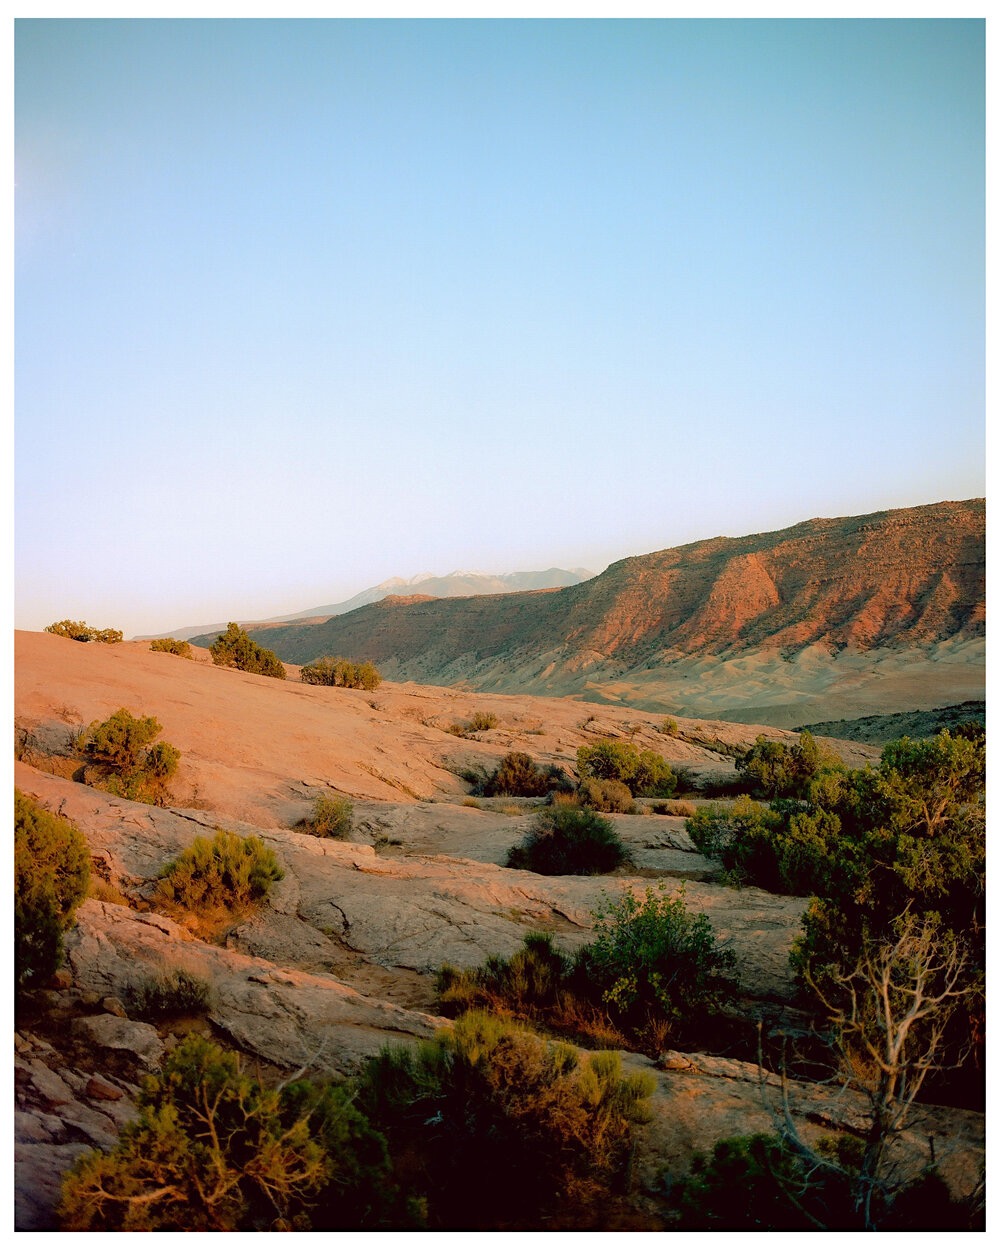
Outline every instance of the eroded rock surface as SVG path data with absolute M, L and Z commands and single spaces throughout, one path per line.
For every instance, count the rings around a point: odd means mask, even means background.
M 786 1011 L 791 992 L 788 957 L 805 901 L 723 886 L 686 836 L 683 818 L 648 814 L 613 818 L 634 865 L 606 877 L 545 877 L 504 868 L 508 849 L 524 837 L 533 816 L 527 801 L 463 806 L 462 768 L 489 768 L 512 748 L 572 771 L 578 745 L 611 735 L 661 750 L 671 761 L 705 771 L 732 770 L 731 750 L 752 741 L 758 727 L 689 724 L 680 740 L 659 732 L 658 719 L 632 711 L 545 700 L 389 685 L 374 694 L 318 688 L 231 672 L 128 644 L 106 647 L 20 635 L 15 713 L 35 736 L 14 771 L 17 787 L 75 824 L 87 838 L 93 861 L 92 890 L 66 940 L 67 956 L 37 1027 L 19 1022 L 16 1047 L 16 1227 L 53 1228 L 60 1176 L 86 1148 L 108 1148 L 134 1112 L 137 1085 L 188 1028 L 198 1028 L 274 1072 L 349 1073 L 387 1042 L 427 1039 L 443 1022 L 435 1010 L 434 975 L 444 962 L 470 968 L 493 954 L 510 955 L 530 930 L 549 930 L 567 952 L 591 939 L 595 906 L 628 890 L 683 888 L 689 908 L 704 912 L 737 956 L 741 992 L 773 1012 Z M 747 1067 L 705 1056 L 680 1056 L 656 1069 L 655 1117 L 640 1151 L 639 1170 L 651 1191 L 662 1168 L 683 1169 L 692 1149 L 708 1149 L 717 1137 L 771 1124 Z M 195 839 L 221 827 L 258 836 L 274 851 L 286 872 L 264 907 L 226 923 L 209 941 L 196 936 L 183 915 L 165 915 L 155 885 L 164 865 Z M 122 707 L 161 720 L 164 737 L 183 751 L 172 808 L 133 804 L 71 780 L 73 762 L 58 753 L 69 730 Z M 181 970 L 205 986 L 206 1000 L 194 1019 L 161 1023 L 135 1018 L 135 989 Z M 356 804 L 349 842 L 317 838 L 298 826 L 318 794 L 347 793 Z M 981 1158 L 981 1118 L 940 1111 L 938 1127 L 968 1170 Z M 461 737 L 446 730 L 481 707 L 498 713 L 499 728 Z M 798 1093 L 804 1117 L 816 1113 L 824 1094 L 806 1086 Z M 851 764 L 876 757 L 872 748 L 848 749 Z M 642 1056 L 626 1056 L 627 1065 L 650 1067 Z

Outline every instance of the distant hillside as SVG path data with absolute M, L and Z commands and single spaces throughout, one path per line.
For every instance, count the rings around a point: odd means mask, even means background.
M 243 626 L 313 620 L 343 614 L 391 595 L 404 593 L 443 598 L 474 595 L 504 593 L 574 585 L 593 576 L 587 569 L 572 569 L 550 568 L 542 571 L 524 571 L 502 574 L 457 571 L 442 577 L 424 572 L 408 579 L 395 577 L 360 592 L 348 600 L 304 609 L 293 613 L 251 621 L 240 621 Z M 205 645 L 226 629 L 228 622 L 219 622 L 215 624 L 179 627 L 154 636 L 168 636 Z
M 781 531 L 736 538 L 720 537 L 619 561 L 591 580 L 563 589 L 456 599 L 392 597 L 324 622 L 261 627 L 250 633 L 286 660 L 302 664 L 326 653 L 373 660 L 391 679 L 466 684 L 481 689 L 583 694 L 707 715 L 709 705 L 695 697 L 678 704 L 658 683 L 682 671 L 693 681 L 692 665 L 726 661 L 731 679 L 741 656 L 775 655 L 808 670 L 827 667 L 840 655 L 876 652 L 883 656 L 982 639 L 985 631 L 985 502 L 972 500 L 881 512 L 859 517 L 810 520 Z M 787 673 L 756 676 L 745 694 L 713 712 L 721 717 L 745 706 L 756 716 L 772 701 L 782 702 L 782 723 L 799 723 L 809 715 L 808 700 L 778 689 Z M 981 641 L 957 683 L 885 710 L 981 697 Z M 862 702 L 817 712 L 813 718 L 883 710 Z
M 952 732 L 958 726 L 977 724 L 985 729 L 986 717 L 985 701 L 970 701 L 955 706 L 861 718 L 853 720 L 829 721 L 800 726 L 816 735 L 880 746 L 905 736 L 915 739 L 932 737 L 945 728 Z

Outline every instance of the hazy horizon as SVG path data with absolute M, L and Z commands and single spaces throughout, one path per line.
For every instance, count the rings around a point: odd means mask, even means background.
M 15 26 L 16 302 L 15 625 L 33 630 L 66 616 L 136 635 L 190 623 L 283 615 L 422 570 L 588 568 L 709 537 L 777 530 L 801 521 L 985 496 L 985 22 L 977 20 L 167 21 L 18 20 Z

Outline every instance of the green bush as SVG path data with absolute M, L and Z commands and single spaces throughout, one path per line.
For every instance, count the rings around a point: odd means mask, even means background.
M 468 723 L 469 732 L 480 732 L 492 730 L 498 726 L 499 720 L 495 713 L 490 712 L 478 711 L 473 714 Z
M 673 718 L 668 717 L 663 720 L 659 728 L 659 732 L 667 736 L 674 737 L 678 735 L 679 729 L 678 722 Z
M 167 742 L 153 743 L 163 726 L 153 717 L 135 717 L 125 708 L 120 708 L 105 722 L 94 721 L 82 736 L 82 750 L 90 765 L 84 772 L 84 781 L 96 787 L 133 800 L 161 805 L 167 800 L 167 783 L 176 772 L 180 761 L 180 751 Z
M 265 899 L 272 884 L 282 879 L 284 874 L 273 852 L 256 836 L 243 837 L 233 832 L 218 828 L 212 841 L 200 836 L 161 871 L 158 891 L 161 902 L 198 913 L 216 910 L 235 911 L 244 910 Z
M 558 767 L 551 766 L 544 770 L 540 769 L 526 752 L 509 752 L 502 758 L 496 771 L 480 787 L 483 795 L 488 797 L 497 796 L 541 797 L 566 786 L 565 776 Z
M 92 1151 L 78 1160 L 65 1178 L 60 1212 L 63 1228 L 72 1231 L 283 1231 L 382 1227 L 394 1196 L 385 1142 L 353 1104 L 351 1090 L 340 1086 L 318 1087 L 302 1080 L 273 1090 L 243 1072 L 238 1056 L 193 1033 L 167 1055 L 161 1075 L 146 1078 L 139 1099 L 139 1119 L 124 1126 L 112 1152 Z
M 754 885 L 772 892 L 800 896 L 824 892 L 834 874 L 857 870 L 857 863 L 847 864 L 854 858 L 850 847 L 842 843 L 840 817 L 823 809 L 803 810 L 800 805 L 777 799 L 770 807 L 743 796 L 730 806 L 712 805 L 697 810 L 685 825 L 698 851 L 721 862 L 727 882 L 734 885 Z
M 581 805 L 603 813 L 632 814 L 637 810 L 630 789 L 622 782 L 611 780 L 603 781 L 588 777 L 580 782 L 577 793 Z
M 137 984 L 127 986 L 123 992 L 123 999 L 131 1017 L 143 1020 L 158 1020 L 177 1016 L 198 1015 L 206 1011 L 210 1003 L 210 989 L 207 983 L 182 969 L 175 969 L 162 976 L 145 980 Z
M 547 875 L 591 875 L 613 871 L 626 860 L 626 852 L 611 822 L 589 809 L 554 806 L 538 813 L 523 842 L 509 851 L 506 866 Z
M 46 811 L 20 791 L 15 790 L 14 819 L 15 880 L 14 911 L 16 985 L 18 990 L 31 988 L 47 981 L 57 969 L 62 957 L 62 934 L 72 923 L 76 908 L 86 894 L 89 878 L 89 850 L 83 835 L 70 823 Z
M 274 652 L 261 647 L 235 622 L 230 622 L 225 633 L 220 635 L 209 648 L 214 664 L 221 666 L 235 668 L 241 671 L 282 679 L 286 679 L 286 673 L 283 665 Z
M 676 777 L 664 759 L 651 750 L 639 751 L 632 742 L 603 739 L 591 745 L 582 745 L 577 751 L 577 767 L 581 781 L 592 778 L 603 781 L 617 781 L 626 785 L 632 794 L 666 798 L 672 795 L 676 787 Z
M 159 638 L 151 641 L 149 650 L 155 652 L 164 652 L 177 655 L 186 658 L 190 658 L 192 654 L 192 649 L 189 642 L 172 638 Z
M 751 749 L 736 760 L 736 768 L 745 778 L 754 795 L 764 798 L 805 798 L 810 784 L 820 773 L 844 770 L 843 762 L 836 755 L 819 747 L 811 733 L 802 730 L 798 744 L 788 747 L 785 743 L 769 740 L 761 734 Z
M 381 683 L 382 677 L 377 668 L 369 661 L 357 662 L 337 657 L 324 657 L 303 666 L 301 670 L 301 679 L 304 683 L 375 691 Z
M 719 946 L 706 914 L 691 914 L 686 908 L 683 886 L 672 899 L 660 888 L 648 888 L 642 901 L 629 891 L 616 901 L 607 898 L 595 914 L 595 938 L 579 954 L 574 975 L 587 978 L 598 989 L 614 1020 L 639 1037 L 647 1033 L 662 1038 L 681 1033 L 720 1009 L 728 990 L 727 975 L 736 964 L 733 953 Z
M 635 1127 L 648 1119 L 647 1099 L 654 1085 L 649 1075 L 623 1077 L 618 1054 L 581 1055 L 566 1045 L 545 1041 L 526 1029 L 481 1013 L 470 1013 L 417 1050 L 387 1049 L 369 1063 L 360 1083 L 360 1108 L 384 1131 L 404 1189 L 425 1199 L 429 1230 L 538 1229 L 587 1228 L 601 1225 L 613 1190 L 625 1182 Z
M 350 832 L 353 818 L 353 804 L 348 798 L 324 795 L 316 798 L 312 817 L 303 822 L 306 831 L 316 836 L 338 839 L 345 839 Z
M 85 623 L 68 620 L 64 620 L 45 626 L 45 632 L 83 642 L 96 641 L 109 644 L 113 644 L 121 642 L 123 638 L 122 630 L 106 629 L 100 630 Z

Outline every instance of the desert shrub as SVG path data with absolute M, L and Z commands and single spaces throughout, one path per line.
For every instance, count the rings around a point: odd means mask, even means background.
M 353 814 L 353 803 L 345 797 L 323 795 L 316 798 L 312 816 L 302 823 L 306 831 L 316 836 L 340 839 L 346 838 L 351 829 Z
M 730 885 L 755 885 L 775 893 L 805 896 L 824 892 L 833 874 L 845 872 L 853 854 L 841 836 L 841 823 L 837 814 L 823 809 L 806 810 L 794 802 L 776 800 L 769 807 L 743 796 L 727 807 L 712 804 L 695 812 L 685 825 L 699 852 L 720 862 Z M 852 876 L 858 865 L 851 864 Z
M 161 1075 L 146 1077 L 138 1102 L 139 1118 L 125 1126 L 113 1151 L 87 1153 L 71 1169 L 64 1182 L 60 1212 L 63 1228 L 76 1231 L 287 1231 L 330 1228 L 378 1227 L 394 1195 L 384 1141 L 353 1104 L 350 1089 L 298 1081 L 275 1090 L 243 1072 L 238 1056 L 193 1033 L 166 1056 Z
M 682 1231 L 750 1232 L 755 1231 L 810 1231 L 820 1228 L 844 1228 L 849 1196 L 832 1169 L 809 1168 L 779 1137 L 756 1134 L 722 1139 L 715 1144 L 710 1155 L 695 1154 L 689 1175 L 670 1193 L 670 1202 L 678 1217 L 678 1228 Z
M 123 999 L 132 1017 L 144 1020 L 158 1020 L 179 1016 L 200 1014 L 208 1009 L 211 997 L 208 983 L 182 969 L 174 969 L 162 976 L 147 979 L 126 987 L 123 992 Z
M 486 796 L 498 796 L 505 795 L 525 797 L 541 797 L 568 784 L 562 771 L 553 766 L 541 770 L 529 755 L 523 752 L 510 752 L 502 758 L 496 771 L 482 785 L 482 794 Z
M 384 1131 L 404 1189 L 424 1198 L 429 1230 L 585 1228 L 600 1224 L 613 1188 L 624 1183 L 635 1127 L 649 1119 L 647 1099 L 654 1085 L 649 1075 L 623 1077 L 618 1054 L 581 1055 L 564 1044 L 549 1042 L 523 1028 L 478 1011 L 464 1016 L 416 1051 L 387 1048 L 368 1064 L 360 1083 L 360 1108 Z
M 313 684 L 375 691 L 381 683 L 382 677 L 376 667 L 369 661 L 357 662 L 337 657 L 323 657 L 301 667 L 301 680 L 308 684 Z
M 639 751 L 632 742 L 603 739 L 593 744 L 580 746 L 577 753 L 577 766 L 581 781 L 588 778 L 606 781 L 617 781 L 625 784 L 633 795 L 647 795 L 657 797 L 670 797 L 676 788 L 676 777 L 664 759 L 651 750 Z
M 28 989 L 44 982 L 55 972 L 62 958 L 62 934 L 72 923 L 76 907 L 86 895 L 89 877 L 89 850 L 83 835 L 70 823 L 46 811 L 26 795 L 15 789 L 14 818 L 15 883 L 14 890 L 15 971 L 17 990 Z
M 161 731 L 162 727 L 154 717 L 134 717 L 126 708 L 121 708 L 104 722 L 94 722 L 90 726 L 86 749 L 94 761 L 111 765 L 120 775 L 127 775 L 139 768 L 144 759 L 147 748 Z
M 632 794 L 627 785 L 615 780 L 602 781 L 588 776 L 579 783 L 577 794 L 581 805 L 599 812 L 627 814 L 635 813 L 636 808 Z
M 942 1027 L 936 1052 L 923 1070 L 954 1066 L 969 1099 L 982 1056 L 983 1012 L 979 988 L 984 964 L 985 886 L 985 743 L 943 731 L 930 740 L 887 742 L 878 768 L 823 767 L 811 775 L 799 799 L 774 799 L 766 806 L 744 798 L 728 809 L 702 809 L 687 823 L 693 839 L 703 852 L 720 859 L 731 879 L 813 898 L 803 918 L 803 934 L 793 949 L 793 967 L 804 991 L 820 1003 L 823 1012 L 862 1011 L 859 1028 L 871 1022 L 851 970 L 872 966 L 873 953 L 896 947 L 910 929 L 934 935 L 917 964 L 937 963 L 935 974 L 921 973 L 920 993 L 959 1007 Z M 949 981 L 948 967 L 960 974 Z M 971 1051 L 975 1062 L 962 1062 Z
M 733 774 L 716 773 L 702 777 L 697 788 L 700 794 L 706 798 L 715 799 L 723 799 L 749 795 L 753 787 L 753 783 L 739 773 Z
M 218 828 L 213 839 L 199 837 L 161 870 L 158 893 L 161 901 L 196 913 L 214 910 L 239 911 L 250 907 L 266 898 L 272 883 L 282 879 L 284 874 L 273 852 L 256 836 L 243 837 L 233 832 Z
M 537 1018 L 554 1010 L 564 994 L 571 961 L 554 947 L 552 934 L 532 932 L 526 935 L 522 947 L 509 958 L 490 956 L 480 968 L 461 971 L 448 963 L 442 966 L 436 981 L 439 1004 L 444 1013 L 451 1016 L 478 1009 Z
M 274 652 L 261 647 L 235 622 L 230 622 L 225 633 L 219 635 L 209 648 L 214 665 L 235 668 L 241 671 L 282 679 L 286 679 L 286 673 L 283 665 Z
M 626 852 L 611 822 L 589 809 L 553 806 L 538 813 L 523 842 L 509 851 L 506 866 L 548 875 L 590 875 L 612 871 L 626 860 Z
M 83 775 L 88 784 L 136 801 L 161 804 L 167 800 L 167 783 L 176 772 L 180 761 L 180 751 L 167 742 L 153 743 L 163 727 L 153 716 L 135 717 L 125 708 L 120 708 L 104 722 L 95 721 L 79 737 L 80 748 L 90 764 Z
M 620 1048 L 629 1044 L 625 1035 L 610 1022 L 599 995 L 594 996 L 590 984 L 573 978 L 574 960 L 554 947 L 552 934 L 529 932 L 518 950 L 508 958 L 492 955 L 478 968 L 460 969 L 448 964 L 443 965 L 436 980 L 439 1011 L 450 1018 L 474 1010 L 482 1010 L 527 1021 L 564 1035 L 589 1046 Z
M 802 731 L 798 743 L 790 747 L 781 742 L 771 741 L 762 735 L 758 736 L 753 747 L 736 760 L 736 768 L 746 779 L 754 796 L 765 798 L 805 798 L 812 780 L 823 772 L 843 770 L 843 762 L 831 752 L 821 749 L 809 731 Z
M 678 722 L 673 718 L 668 717 L 664 719 L 659 727 L 659 732 L 670 737 L 677 737 L 679 730 Z
M 68 620 L 64 620 L 45 626 L 45 632 L 79 641 L 96 641 L 109 644 L 113 644 L 121 642 L 123 638 L 122 630 L 106 629 L 100 630 L 85 623 Z
M 598 990 L 613 1019 L 638 1036 L 649 1034 L 661 1039 L 692 1029 L 720 1008 L 728 990 L 727 975 L 736 963 L 732 952 L 719 946 L 707 916 L 688 912 L 682 887 L 672 899 L 661 888 L 648 888 L 642 900 L 628 891 L 616 901 L 607 898 L 595 912 L 595 938 L 578 954 L 575 978 L 585 977 Z
M 861 1142 L 846 1135 L 822 1139 L 809 1158 L 805 1158 L 779 1136 L 759 1134 L 726 1138 L 717 1142 L 709 1155 L 695 1154 L 689 1175 L 670 1188 L 668 1202 L 678 1231 L 721 1232 L 773 1231 L 777 1232 L 864 1231 L 865 1225 L 856 1208 L 851 1192 L 857 1173 Z M 880 1231 L 966 1231 L 975 1226 L 970 1204 L 954 1200 L 934 1167 L 880 1194 L 873 1213 L 876 1226 Z
M 696 815 L 698 809 L 693 803 L 683 800 L 670 800 L 651 803 L 651 810 L 654 814 L 688 818 Z
M 186 658 L 190 658 L 192 654 L 192 649 L 189 642 L 172 638 L 161 638 L 150 641 L 150 651 L 157 652 L 164 652 L 177 655 Z

